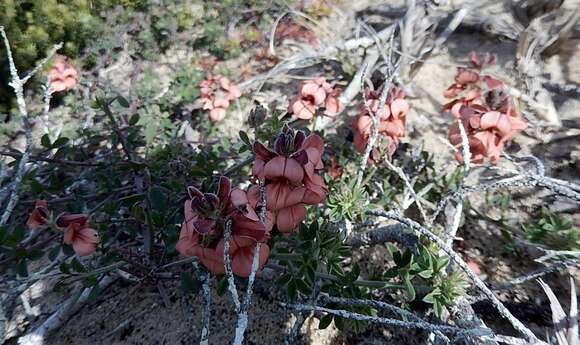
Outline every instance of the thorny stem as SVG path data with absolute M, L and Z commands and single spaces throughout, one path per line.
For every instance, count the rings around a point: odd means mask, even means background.
M 7 52 L 11 77 L 10 85 L 13 89 L 17 99 L 18 108 L 22 119 L 26 140 L 26 147 L 18 165 L 16 174 L 7 195 L 9 196 L 8 202 L 0 219 L 0 225 L 6 224 L 14 209 L 19 200 L 19 190 L 33 146 L 32 126 L 27 109 L 24 94 L 23 86 L 33 74 L 37 72 L 48 59 L 52 57 L 56 51 L 62 47 L 62 43 L 55 45 L 47 57 L 28 75 L 21 79 L 18 74 L 12 54 L 10 45 L 3 26 L 0 26 L 0 30 Z M 4 201 L 0 198 L 0 204 Z
M 321 296 L 322 302 L 329 302 L 341 304 L 343 305 L 366 306 L 383 309 L 399 315 L 415 322 L 422 323 L 429 325 L 427 322 L 410 312 L 402 308 L 381 301 L 377 301 L 365 299 L 358 299 L 346 298 L 330 296 L 325 294 Z M 437 330 L 436 334 L 440 337 L 447 343 L 449 343 L 449 339 L 441 332 Z
M 237 291 L 231 265 L 231 260 L 229 252 L 230 247 L 231 231 L 232 222 L 230 218 L 226 222 L 224 230 L 224 261 L 225 273 L 227 278 L 228 284 L 228 291 L 230 292 L 235 308 L 236 313 L 239 314 L 241 309 L 240 306 L 240 300 Z
M 309 311 L 326 313 L 353 320 L 364 321 L 382 324 L 399 328 L 412 329 L 421 329 L 432 332 L 441 332 L 462 335 L 473 334 L 490 335 L 488 330 L 480 329 L 473 329 L 469 330 L 451 326 L 430 324 L 426 322 L 411 322 L 388 318 L 365 315 L 347 311 L 345 310 L 336 310 L 318 306 L 314 306 L 299 304 L 289 304 L 281 302 L 280 306 L 300 311 Z
M 244 339 L 244 335 L 248 322 L 248 311 L 251 304 L 253 290 L 253 286 L 259 265 L 261 243 L 257 242 L 255 247 L 251 270 L 248 279 L 248 283 L 244 300 L 239 310 L 237 323 L 233 345 L 242 345 Z M 259 213 L 260 220 L 265 226 L 266 218 L 266 208 L 267 202 L 266 197 L 265 182 L 261 179 L 259 182 L 260 199 L 259 208 L 260 206 Z
M 200 345 L 209 345 L 209 326 L 210 318 L 211 298 L 211 294 L 210 285 L 211 279 L 209 273 L 204 269 L 200 276 L 202 284 L 203 310 L 202 308 L 202 328 L 200 338 Z
M 546 344 L 541 341 L 523 324 L 516 318 L 511 313 L 501 302 L 485 284 L 469 267 L 461 257 L 441 239 L 430 231 L 419 224 L 392 211 L 388 212 L 380 211 L 369 211 L 368 214 L 397 221 L 417 231 L 437 245 L 441 249 L 462 269 L 469 278 L 483 293 L 491 302 L 499 313 L 511 323 L 514 328 L 525 336 L 530 343 L 535 344 L 535 343 Z

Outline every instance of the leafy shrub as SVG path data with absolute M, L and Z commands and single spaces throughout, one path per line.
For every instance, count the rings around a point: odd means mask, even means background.
M 524 225 L 523 226 L 527 236 L 530 241 L 536 243 L 544 244 L 553 249 L 562 250 L 580 250 L 580 230 L 573 226 L 571 219 L 564 217 L 558 215 L 543 207 L 541 217 L 537 222 Z

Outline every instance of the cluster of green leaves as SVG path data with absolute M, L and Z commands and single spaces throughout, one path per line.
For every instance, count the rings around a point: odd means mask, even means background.
M 433 305 L 436 315 L 442 316 L 443 307 L 450 306 L 456 298 L 462 295 L 467 285 L 463 277 L 460 273 L 456 272 L 447 275 L 444 270 L 447 266 L 449 262 L 448 256 L 440 255 L 435 247 L 430 246 L 419 243 L 414 254 L 410 249 L 402 250 L 392 244 L 388 244 L 387 248 L 393 259 L 394 266 L 390 268 L 382 275 L 381 279 L 396 279 L 404 285 L 408 301 L 414 300 L 417 297 L 418 293 L 423 296 L 423 301 Z
M 580 229 L 574 226 L 570 218 L 556 214 L 546 208 L 542 208 L 540 220 L 522 225 L 528 240 L 535 243 L 543 244 L 552 249 L 559 250 L 580 250 Z
M 99 232 L 102 238 L 99 255 L 95 263 L 95 268 L 120 261 L 117 249 L 119 244 L 141 241 L 144 226 L 150 228 L 156 248 L 164 248 L 153 254 L 152 261 L 170 260 L 176 256 L 175 247 L 179 234 L 179 225 L 183 220 L 183 202 L 186 196 L 186 186 L 199 183 L 213 176 L 215 171 L 223 171 L 229 163 L 226 158 L 234 156 L 236 148 L 226 138 L 218 143 L 194 150 L 188 145 L 177 142 L 170 145 L 168 139 L 148 141 L 147 127 L 140 124 L 141 116 L 130 112 L 128 101 L 119 96 L 108 97 L 99 95 L 93 105 L 96 111 L 95 120 L 100 126 L 77 130 L 73 138 L 61 137 L 52 141 L 48 135 L 41 137 L 41 147 L 34 150 L 33 155 L 44 156 L 50 152 L 51 163 L 34 165 L 24 177 L 22 192 L 30 198 L 25 203 L 25 214 L 31 210 L 34 199 L 63 200 L 49 204 L 49 210 L 55 216 L 61 213 L 94 213 L 90 220 L 91 226 Z M 82 271 L 71 268 L 70 263 L 74 254 L 70 246 L 62 244 L 62 232 L 56 230 L 39 247 L 25 248 L 21 244 L 28 234 L 23 225 L 0 228 L 0 250 L 4 257 L 0 266 L 11 269 L 15 274 L 26 275 L 29 262 L 48 256 L 53 261 L 62 253 L 65 258 L 62 273 L 70 277 Z M 116 149 L 124 145 L 135 154 L 140 151 L 138 161 L 129 161 L 123 150 Z M 88 267 L 82 276 L 93 281 L 97 275 Z M 77 162 L 88 165 L 68 165 L 59 162 Z M 17 159 L 10 164 L 19 164 Z
M 330 211 L 330 219 L 335 222 L 338 222 L 344 219 L 351 221 L 360 220 L 364 218 L 364 215 L 369 206 L 369 195 L 364 186 L 360 186 L 356 184 L 356 179 L 353 178 L 350 182 L 337 183 L 333 192 L 328 198 L 327 206 Z
M 366 282 L 359 280 L 360 272 L 359 267 L 355 265 L 349 270 L 344 269 L 342 262 L 352 256 L 352 249 L 344 244 L 340 237 L 329 228 L 327 223 L 322 223 L 322 219 L 312 221 L 309 225 L 301 224 L 299 231 L 288 239 L 290 247 L 281 245 L 277 247 L 275 256 L 285 268 L 287 273 L 281 276 L 278 283 L 286 289 L 289 299 L 294 302 L 300 295 L 310 299 L 317 284 L 321 291 L 336 296 L 359 299 L 368 297 L 368 289 L 365 285 Z M 325 328 L 334 320 L 335 325 L 342 330 L 351 330 L 359 333 L 367 327 L 365 322 L 346 319 L 336 316 L 328 315 L 321 318 L 319 328 Z M 368 315 L 376 315 L 376 310 L 363 306 L 341 306 L 341 309 Z

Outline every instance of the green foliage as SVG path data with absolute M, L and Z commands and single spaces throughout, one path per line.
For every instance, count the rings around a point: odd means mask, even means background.
M 332 221 L 337 222 L 343 219 L 347 219 L 351 221 L 362 219 L 369 205 L 369 196 L 366 190 L 363 186 L 357 186 L 356 179 L 353 178 L 350 183 L 342 182 L 335 185 L 336 190 L 329 196 L 327 205 L 330 210 L 330 216 Z
M 580 230 L 573 226 L 572 220 L 569 218 L 561 216 L 552 212 L 548 208 L 543 208 L 540 219 L 536 222 L 523 225 L 522 226 L 528 239 L 532 242 L 547 245 L 549 248 L 557 250 L 580 250 Z
M 183 65 L 176 73 L 174 80 L 172 81 L 170 90 L 174 97 L 175 102 L 179 104 L 186 103 L 193 103 L 200 95 L 199 85 L 205 76 L 205 72 L 190 65 Z

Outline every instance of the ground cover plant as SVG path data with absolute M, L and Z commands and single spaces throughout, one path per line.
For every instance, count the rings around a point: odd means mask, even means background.
M 10 93 L 3 103 L 0 154 L 0 337 L 7 344 L 140 344 L 144 343 L 255 344 L 578 344 L 576 289 L 580 261 L 579 202 L 580 125 L 575 112 L 580 80 L 578 40 L 578 2 L 520 1 L 497 3 L 410 1 L 384 4 L 331 1 L 166 1 L 50 2 L 42 12 L 37 2 L 7 3 L 0 24 L 3 82 Z

